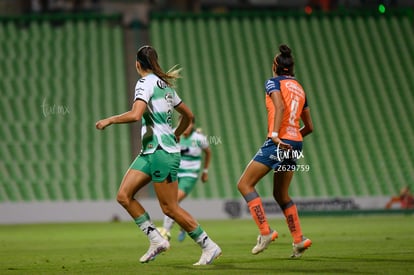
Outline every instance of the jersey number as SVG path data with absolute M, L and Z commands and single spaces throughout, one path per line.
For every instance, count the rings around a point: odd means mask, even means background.
M 292 99 L 291 103 L 291 107 L 289 119 L 289 124 L 293 126 L 295 126 L 295 121 L 297 114 L 299 103 L 297 97 L 296 97 Z

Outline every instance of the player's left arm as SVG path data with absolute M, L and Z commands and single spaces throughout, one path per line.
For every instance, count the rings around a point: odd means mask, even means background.
M 311 116 L 309 107 L 305 107 L 301 114 L 301 120 L 303 121 L 304 125 L 300 130 L 302 137 L 304 137 L 312 133 L 313 131 L 313 124 Z

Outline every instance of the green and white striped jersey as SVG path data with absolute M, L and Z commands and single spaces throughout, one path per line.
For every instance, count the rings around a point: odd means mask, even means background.
M 167 84 L 154 74 L 150 74 L 138 80 L 135 89 L 135 95 L 134 100 L 142 100 L 148 104 L 142 118 L 142 127 L 141 131 L 142 139 L 142 145 L 141 154 L 149 154 L 154 152 L 159 145 L 166 151 L 170 153 L 175 153 L 180 152 L 180 146 L 176 143 L 172 125 L 172 115 L 175 107 L 181 103 L 181 100 L 174 89 L 166 85 Z
M 197 178 L 201 167 L 202 153 L 203 150 L 209 147 L 206 136 L 194 130 L 188 137 L 182 135 L 180 138 L 181 155 L 181 159 L 180 166 L 178 170 L 178 177 L 190 177 Z

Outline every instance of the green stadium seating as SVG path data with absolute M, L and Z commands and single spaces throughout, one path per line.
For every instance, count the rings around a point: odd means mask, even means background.
M 177 90 L 196 115 L 196 123 L 208 137 L 213 154 L 208 183 L 197 185 L 190 198 L 241 198 L 235 185 L 243 170 L 266 137 L 266 114 L 263 88 L 264 82 L 271 74 L 271 62 L 279 44 L 286 43 L 292 47 L 296 62 L 296 74 L 307 92 L 316 131 L 305 140 L 304 157 L 298 163 L 310 166 L 310 172 L 296 172 L 290 195 L 297 197 L 389 196 L 397 193 L 401 186 L 413 183 L 414 147 L 411 109 L 414 104 L 413 86 L 414 52 L 413 20 L 408 14 L 383 16 L 363 14 L 313 16 L 271 13 L 231 13 L 218 15 L 155 15 L 150 20 L 150 42 L 157 48 L 164 70 L 178 63 L 184 68 Z M 124 111 L 128 108 L 125 75 L 122 26 L 97 18 L 78 20 L 69 18 L 56 25 L 46 20 L 33 19 L 24 24 L 19 20 L 0 21 L 0 86 L 1 96 L 0 155 L 0 202 L 43 201 L 75 201 L 113 200 L 120 181 L 130 159 L 129 127 L 120 125 L 101 132 L 94 130 L 94 123 L 99 118 Z M 257 189 L 265 197 L 272 197 L 272 175 L 268 174 Z
M 182 98 L 191 107 L 197 118 L 197 124 L 211 137 L 220 137 L 221 144 L 211 144 L 213 155 L 208 185 L 198 184 L 190 197 L 197 198 L 239 198 L 236 183 L 244 168 L 264 140 L 266 133 L 266 116 L 263 87 L 264 82 L 271 74 L 271 62 L 279 44 L 286 43 L 292 47 L 296 60 L 296 75 L 307 92 L 315 126 L 315 132 L 305 140 L 304 158 L 299 162 L 310 166 L 310 172 L 296 172 L 291 194 L 297 197 L 316 197 L 379 196 L 396 194 L 402 186 L 412 183 L 414 179 L 412 174 L 414 145 L 410 140 L 414 133 L 410 120 L 410 111 L 414 103 L 413 89 L 414 79 L 410 74 L 414 71 L 414 39 L 412 18 L 407 15 L 396 16 L 360 15 L 356 14 L 327 16 L 285 15 L 277 13 L 246 13 L 203 16 L 155 14 L 151 19 L 150 30 L 152 44 L 158 49 L 163 67 L 170 67 L 178 62 L 183 68 L 183 79 L 178 82 L 178 90 Z M 257 188 L 265 197 L 272 197 L 272 180 L 269 174 Z
M 50 21 L 32 19 L 22 25 L 20 20 L 0 21 L 1 58 L 0 63 L 0 87 L 2 95 L 0 112 L 2 119 L 0 129 L 1 145 L 0 202 L 40 201 L 113 200 L 118 186 L 124 172 L 130 161 L 129 131 L 127 126 L 114 127 L 104 133 L 97 131 L 94 126 L 96 120 L 108 115 L 124 112 L 127 104 L 122 33 L 121 26 L 96 18 L 80 20 L 68 18 L 59 25 L 53 25 Z

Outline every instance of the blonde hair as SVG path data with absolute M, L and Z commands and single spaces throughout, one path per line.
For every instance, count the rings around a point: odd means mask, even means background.
M 169 80 L 170 84 L 169 85 L 173 87 L 174 87 L 175 83 L 177 79 L 182 78 L 181 73 L 182 69 L 183 68 L 178 66 L 180 65 L 176 64 L 168 70 L 165 74 Z

